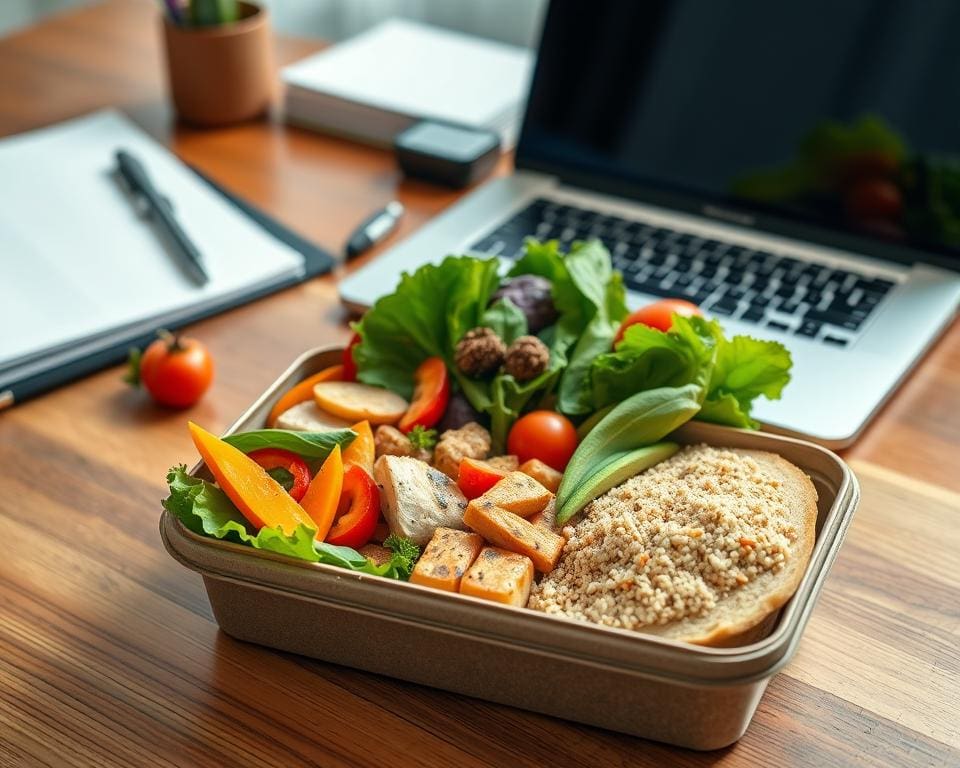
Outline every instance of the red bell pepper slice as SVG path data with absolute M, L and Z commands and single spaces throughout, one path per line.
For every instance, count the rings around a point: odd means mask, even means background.
M 507 476 L 507 472 L 491 466 L 483 461 L 465 457 L 460 461 L 457 484 L 468 500 L 477 498 L 493 487 L 499 481 Z
M 446 410 L 450 396 L 450 380 L 445 363 L 441 357 L 432 357 L 425 360 L 414 373 L 415 387 L 412 403 L 399 422 L 398 428 L 406 434 L 418 425 L 428 430 L 441 420 Z
M 360 465 L 351 465 L 345 472 L 337 515 L 325 541 L 334 545 L 345 546 L 357 549 L 370 541 L 373 536 L 380 514 L 380 500 L 376 483 Z
M 293 499 L 299 502 L 303 497 L 309 486 L 311 478 L 309 467 L 301 457 L 290 451 L 274 448 L 265 448 L 253 451 L 248 454 L 249 458 L 268 471 L 272 469 L 280 468 L 289 472 L 293 479 L 293 484 L 288 492 Z
M 342 381 L 352 382 L 357 380 L 357 366 L 353 356 L 353 349 L 363 340 L 358 332 L 354 332 L 347 346 L 343 351 L 342 362 L 343 369 L 342 374 Z

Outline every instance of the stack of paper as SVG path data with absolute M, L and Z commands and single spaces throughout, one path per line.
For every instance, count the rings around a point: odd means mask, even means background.
M 390 20 L 348 41 L 287 67 L 282 74 L 287 87 L 286 114 L 292 122 L 380 145 L 390 145 L 395 135 L 415 122 L 427 119 L 492 130 L 500 134 L 505 149 L 515 145 L 534 59 L 528 50 L 403 20 Z

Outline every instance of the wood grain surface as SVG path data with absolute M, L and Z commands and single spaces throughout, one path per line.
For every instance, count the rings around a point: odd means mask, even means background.
M 172 463 L 194 459 L 182 414 L 159 410 L 120 383 L 118 369 L 105 371 L 0 415 L 0 766 L 436 765 L 960 765 L 960 494 L 960 328 L 955 324 L 848 455 L 864 487 L 862 504 L 794 661 L 771 684 L 745 737 L 735 746 L 708 755 L 685 751 L 239 643 L 217 631 L 199 578 L 167 557 L 156 531 L 164 472 Z M 337 250 L 355 223 L 376 206 L 396 196 L 409 208 L 399 234 L 407 234 L 456 199 L 456 194 L 401 180 L 388 154 L 264 121 L 208 133 L 175 124 L 163 95 L 158 21 L 151 3 L 117 0 L 52 18 L 0 42 L 0 134 L 14 133 L 105 106 L 118 106 L 189 161 L 321 244 Z M 337 302 L 336 276 L 317 280 L 197 325 L 192 331 L 209 345 L 217 360 L 216 384 L 189 416 L 212 430 L 223 429 L 302 349 L 347 338 L 344 313 Z M 279 59 L 289 61 L 319 47 L 313 42 L 282 40 Z

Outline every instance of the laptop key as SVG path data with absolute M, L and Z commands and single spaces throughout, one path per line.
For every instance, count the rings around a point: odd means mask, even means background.
M 823 325 L 819 322 L 805 319 L 795 332 L 797 335 L 809 337 L 816 337 Z
M 790 326 L 786 324 L 779 321 L 771 320 L 766 323 L 766 327 L 775 330 L 786 331 L 790 330 Z
M 708 311 L 714 314 L 727 315 L 731 315 L 735 313 L 739 307 L 739 303 L 736 301 L 723 298 L 710 305 Z
M 804 320 L 817 321 L 822 323 L 832 325 L 852 331 L 858 330 L 864 319 L 850 317 L 849 315 L 828 311 L 809 310 L 806 314 Z
M 765 316 L 765 308 L 751 305 L 742 315 L 740 319 L 749 322 L 753 322 L 757 323 L 763 320 Z
M 827 334 L 822 339 L 825 343 L 837 346 L 845 346 L 848 344 L 848 340 L 844 338 Z

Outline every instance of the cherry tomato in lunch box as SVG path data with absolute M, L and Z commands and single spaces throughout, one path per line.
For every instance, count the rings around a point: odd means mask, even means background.
M 357 366 L 354 360 L 353 353 L 353 348 L 359 344 L 362 340 L 359 333 L 355 331 L 343 352 L 341 380 L 348 382 L 352 382 L 357 381 Z
M 678 314 L 685 317 L 696 316 L 702 316 L 702 312 L 697 305 L 683 299 L 664 299 L 645 306 L 633 312 L 624 319 L 619 328 L 613 342 L 614 349 L 622 339 L 627 328 L 638 323 L 666 332 L 671 328 L 673 315 Z
M 425 360 L 414 373 L 415 387 L 412 403 L 399 422 L 398 427 L 403 433 L 409 433 L 414 427 L 419 426 L 428 429 L 436 425 L 444 416 L 450 397 L 450 380 L 444 360 L 439 357 L 432 357 Z
M 287 489 L 290 496 L 296 501 L 300 501 L 305 494 L 310 483 L 311 475 L 306 462 L 297 454 L 287 450 L 275 448 L 266 448 L 253 451 L 246 455 L 269 472 L 273 478 L 278 479 L 271 470 L 283 470 L 291 476 L 291 487 Z
M 352 465 L 345 471 L 340 499 L 333 525 L 325 538 L 326 542 L 334 545 L 350 547 L 356 549 L 369 542 L 375 531 L 380 515 L 380 502 L 378 489 L 374 481 L 360 465 Z
M 159 338 L 152 342 L 141 355 L 135 350 L 131 353 L 130 368 L 125 380 L 133 386 L 142 385 L 157 403 L 171 408 L 186 408 L 196 403 L 210 386 L 214 372 L 213 360 L 207 348 L 198 340 L 160 331 Z
M 519 418 L 510 430 L 507 441 L 507 452 L 517 456 L 521 464 L 531 459 L 537 459 L 559 471 L 563 471 L 577 447 L 577 436 L 576 429 L 570 420 L 558 412 L 545 410 L 531 412 Z

